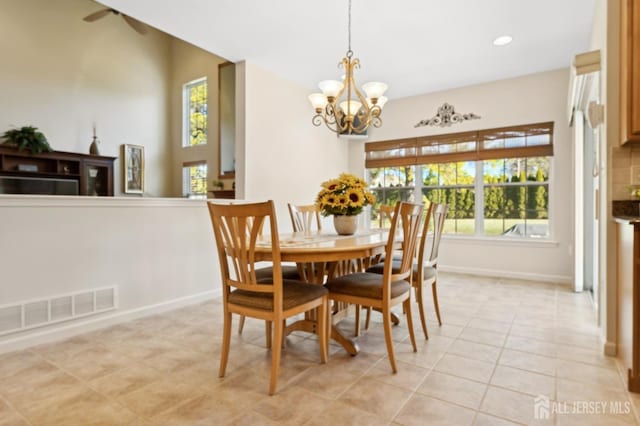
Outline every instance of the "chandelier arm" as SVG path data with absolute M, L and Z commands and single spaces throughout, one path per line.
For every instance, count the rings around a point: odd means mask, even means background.
M 349 60 L 345 56 L 338 65 L 339 69 L 341 67 L 345 69 L 345 79 L 342 80 L 343 85 L 342 89 L 339 91 L 335 97 L 334 103 L 337 107 L 337 103 L 347 87 L 347 83 L 346 79 L 350 73 L 349 68 Z
M 339 111 L 337 111 L 335 105 L 330 103 L 328 103 L 325 108 L 325 122 L 330 123 L 328 124 L 333 124 L 338 122 Z
M 331 126 L 333 125 L 329 123 L 325 121 L 326 127 L 333 132 L 338 133 L 340 133 L 341 132 L 337 123 L 334 122 L 333 124 L 334 127 Z
M 312 118 L 312 122 L 315 126 L 319 126 L 323 123 L 325 124 L 328 129 L 336 133 L 340 132 L 338 124 L 335 120 L 336 119 L 329 119 L 324 115 L 323 115 L 319 113 Z
M 358 88 L 354 81 L 352 79 L 353 85 L 353 90 L 355 93 L 358 99 L 362 104 L 363 109 L 369 114 L 370 108 L 366 98 Z
M 324 122 L 326 122 L 326 119 L 322 114 L 318 113 L 312 117 L 312 124 L 317 127 L 318 126 L 319 126 Z
M 340 111 L 335 104 L 328 103 L 325 109 L 325 115 L 324 119 L 325 123 L 329 129 L 339 134 L 349 127 L 342 124 L 344 115 L 345 114 L 341 114 Z

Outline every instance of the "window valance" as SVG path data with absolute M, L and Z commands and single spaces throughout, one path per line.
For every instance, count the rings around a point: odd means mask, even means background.
M 522 157 L 553 156 L 553 122 L 539 123 L 467 132 L 392 140 L 366 143 L 365 148 L 366 159 L 365 166 L 371 168 L 469 161 Z

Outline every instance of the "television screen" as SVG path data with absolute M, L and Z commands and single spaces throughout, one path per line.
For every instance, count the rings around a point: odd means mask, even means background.
M 20 194 L 43 195 L 79 195 L 78 181 L 66 179 L 42 178 L 4 176 L 0 176 L 0 194 Z

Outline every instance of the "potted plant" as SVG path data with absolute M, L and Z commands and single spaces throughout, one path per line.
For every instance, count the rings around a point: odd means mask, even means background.
M 342 173 L 337 179 L 333 179 L 322 183 L 322 188 L 316 198 L 316 204 L 324 216 L 334 215 L 334 226 L 338 234 L 345 235 L 349 235 L 354 234 L 357 228 L 357 215 L 360 214 L 365 206 L 375 203 L 375 198 L 374 194 L 366 189 L 366 182 L 362 179 L 352 174 Z
M 25 126 L 18 129 L 7 130 L 2 136 L 2 138 L 6 139 L 3 144 L 16 146 L 20 151 L 24 149 L 30 150 L 34 155 L 43 152 L 51 152 L 52 150 L 44 134 L 35 127 L 31 126 Z
M 219 189 L 217 190 L 222 190 L 224 186 L 224 184 L 222 181 L 213 179 L 212 183 L 213 187 Z

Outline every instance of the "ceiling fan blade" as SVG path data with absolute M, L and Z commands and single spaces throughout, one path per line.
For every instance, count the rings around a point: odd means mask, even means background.
M 97 20 L 103 17 L 112 12 L 112 9 L 108 8 L 93 13 L 83 18 L 84 21 L 88 22 L 92 22 Z
M 146 34 L 148 31 L 148 27 L 143 23 L 129 16 L 122 14 L 123 19 L 137 32 L 142 35 Z

